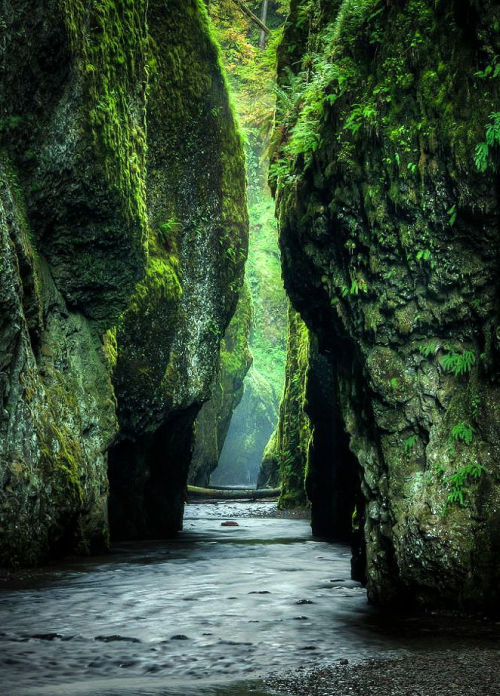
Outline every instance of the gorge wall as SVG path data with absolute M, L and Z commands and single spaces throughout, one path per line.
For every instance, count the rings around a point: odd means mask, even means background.
M 198 0 L 100 2 L 75 0 L 7 1 L 2 4 L 0 114 L 0 564 L 35 563 L 65 550 L 88 552 L 108 545 L 107 503 L 111 484 L 110 516 L 115 537 L 168 534 L 180 527 L 194 418 L 209 394 L 217 365 L 220 341 L 237 304 L 247 246 L 247 221 L 243 148 L 229 102 L 216 47 L 211 38 L 204 3 Z
M 243 397 L 243 383 L 252 363 L 252 357 L 248 343 L 252 318 L 252 304 L 248 287 L 244 285 L 235 313 L 227 329 L 221 344 L 219 364 L 212 386 L 210 399 L 202 406 L 195 423 L 193 450 L 188 479 L 191 484 L 204 487 L 209 486 L 211 473 L 217 468 L 233 413 Z
M 333 405 L 311 390 L 307 397 L 307 412 L 329 408 L 347 434 L 362 497 L 355 507 L 356 524 L 361 531 L 368 596 L 377 603 L 406 602 L 458 606 L 494 606 L 498 602 L 500 537 L 498 265 L 499 207 L 498 195 L 499 9 L 496 3 L 412 0 L 398 2 L 334 0 L 293 0 L 279 57 L 280 88 L 271 179 L 276 195 L 285 284 L 293 304 L 317 338 L 319 352 L 327 359 L 331 370 Z M 322 531 L 335 534 L 328 517 Z M 308 461 L 310 478 L 320 464 Z

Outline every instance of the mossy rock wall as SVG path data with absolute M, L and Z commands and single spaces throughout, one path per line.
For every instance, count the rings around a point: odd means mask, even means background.
M 498 106 L 499 9 L 496 3 L 413 0 L 389 3 L 376 0 L 316 2 L 293 0 L 280 53 L 280 95 L 271 178 L 276 192 L 285 283 L 292 302 L 319 340 L 319 349 L 332 365 L 336 405 L 362 473 L 361 489 L 367 514 L 362 518 L 369 599 L 378 602 L 414 601 L 429 605 L 493 607 L 498 600 L 500 499 L 498 280 L 499 213 L 498 144 L 487 145 L 486 126 L 493 124 Z
M 213 381 L 221 337 L 235 308 L 246 254 L 247 220 L 242 146 L 202 1 L 173 2 L 50 0 L 3 2 L 0 14 L 2 75 L 0 91 L 0 564 L 33 564 L 59 552 L 100 549 L 108 544 L 108 450 L 119 435 L 126 457 L 111 461 L 121 471 L 113 495 L 117 525 L 124 521 L 132 485 L 137 482 L 134 514 L 124 534 L 171 531 L 180 527 L 193 421 Z M 146 480 L 155 489 L 149 510 Z
M 310 337 L 308 329 L 297 312 L 290 307 L 288 314 L 287 356 L 284 391 L 279 411 L 278 425 L 265 449 L 258 481 L 259 487 L 270 486 L 278 481 L 281 487 L 280 506 L 287 508 L 306 504 L 305 477 L 309 445 L 312 433 L 311 424 L 306 412 L 306 396 L 310 351 Z
M 357 502 L 361 513 L 363 508 L 356 496 L 359 485 L 359 471 L 350 449 L 339 409 L 334 368 L 328 358 L 319 352 L 317 338 L 307 327 L 297 312 L 290 307 L 287 348 L 287 359 L 284 394 L 280 406 L 278 424 L 264 451 L 258 482 L 259 487 L 281 486 L 280 507 L 293 508 L 307 505 L 311 507 L 311 523 L 313 534 L 338 540 L 350 540 L 352 515 Z
M 242 399 L 243 393 L 243 382 L 252 363 L 252 357 L 248 343 L 252 318 L 252 305 L 248 287 L 244 284 L 236 311 L 226 331 L 221 345 L 219 363 L 212 387 L 211 398 L 202 406 L 195 423 L 193 453 L 189 471 L 189 483 L 204 487 L 208 486 L 212 472 L 216 469 L 234 411 Z
M 89 3 L 85 10 L 80 2 L 3 2 L 0 20 L 2 25 L 0 99 L 0 249 L 0 564 L 33 564 L 59 551 L 101 549 L 108 541 L 106 452 L 116 434 L 115 400 L 102 335 L 118 318 L 145 266 L 144 185 L 144 141 L 137 135 L 144 130 L 145 86 L 145 24 L 129 3 L 122 17 L 110 4 L 104 11 L 101 3 Z M 128 159 L 136 161 L 134 173 L 129 176 L 122 166 Z M 88 30 L 91 23 L 95 31 L 91 46 Z
M 145 278 L 138 285 L 117 327 L 117 362 L 113 380 L 118 401 L 119 443 L 110 455 L 111 521 L 115 536 L 158 536 L 172 533 L 182 526 L 183 498 L 190 460 L 194 420 L 202 404 L 209 399 L 219 360 L 220 344 L 237 304 L 247 252 L 248 233 L 243 142 L 234 117 L 217 48 L 212 38 L 203 0 L 151 0 L 148 5 L 150 83 L 147 104 L 147 203 L 149 254 Z

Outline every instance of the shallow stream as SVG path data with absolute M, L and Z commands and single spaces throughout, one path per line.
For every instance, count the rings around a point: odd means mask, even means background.
M 0 693 L 10 696 L 148 696 L 189 696 L 196 694 L 237 696 L 265 694 L 254 680 L 266 674 L 344 660 L 355 662 L 367 657 L 405 655 L 414 652 L 492 644 L 498 626 L 446 617 L 389 616 L 367 605 L 364 589 L 350 579 L 350 550 L 345 546 L 312 539 L 307 520 L 272 518 L 273 503 L 243 503 L 195 504 L 187 506 L 184 531 L 173 541 L 120 544 L 112 554 L 96 558 L 71 560 L 29 574 L 20 574 L 0 585 Z M 220 526 L 226 520 L 236 521 L 239 526 Z

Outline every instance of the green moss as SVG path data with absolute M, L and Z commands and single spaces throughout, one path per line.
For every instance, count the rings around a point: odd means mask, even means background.
M 109 364 L 112 370 L 116 367 L 117 357 L 117 348 L 116 331 L 116 327 L 111 328 L 104 334 L 103 341 L 103 347 L 104 353 Z
M 176 258 L 167 256 L 163 257 L 149 256 L 146 268 L 146 274 L 144 279 L 138 283 L 131 298 L 129 306 L 124 315 L 124 321 L 128 320 L 132 314 L 139 314 L 145 311 L 146 307 L 149 303 L 175 302 L 182 295 L 182 290 L 177 273 L 178 263 Z
M 280 507 L 287 508 L 306 504 L 305 479 L 307 472 L 308 453 L 311 436 L 311 425 L 306 412 L 306 393 L 309 362 L 309 333 L 299 314 L 290 307 L 284 392 L 280 407 L 277 429 L 273 434 L 264 455 L 264 462 L 267 469 L 273 468 L 269 465 L 271 459 L 275 462 L 274 466 L 279 469 L 279 480 L 281 488 L 281 495 L 278 503 Z
M 65 383 L 62 375 L 52 367 L 45 390 L 43 407 L 38 407 L 36 414 L 35 425 L 41 457 L 41 467 L 40 474 L 51 488 L 51 504 L 61 513 L 70 507 L 75 514 L 82 509 L 84 496 L 80 477 L 84 469 L 84 456 L 81 442 L 76 435 L 67 425 L 68 418 L 74 417 L 78 410 L 76 398 L 69 385 Z M 35 383 L 31 384 L 28 376 L 24 388 L 36 389 Z
M 118 358 L 114 376 L 122 431 L 134 433 L 149 423 L 152 430 L 168 417 L 171 408 L 206 401 L 219 353 L 219 342 L 236 307 L 247 250 L 247 218 L 242 139 L 228 96 L 217 48 L 213 41 L 204 3 L 199 0 L 171 0 L 167 9 L 163 0 L 151 0 L 148 4 L 148 59 L 150 67 L 147 107 L 147 149 L 148 257 L 145 276 L 137 285 L 117 328 Z M 237 372 L 244 356 L 222 354 L 228 372 Z
M 144 99 L 147 77 L 147 55 L 146 11 L 147 3 L 142 0 L 123 0 L 119 3 L 112 0 L 93 0 L 86 2 L 79 0 L 59 0 L 75 59 L 74 68 L 79 71 L 86 90 L 85 106 L 87 113 L 85 124 L 95 148 L 98 161 L 102 162 L 110 186 L 120 194 L 125 212 L 130 220 L 141 226 L 144 244 L 146 240 L 147 218 L 145 184 L 145 155 L 146 145 Z
M 222 376 L 226 375 L 231 381 L 233 376 L 246 374 L 251 360 L 248 343 L 253 312 L 252 309 L 252 303 L 248 286 L 244 283 L 236 312 L 233 316 L 221 345 L 220 358 L 221 364 L 220 371 Z
M 365 523 L 369 596 L 382 602 L 404 590 L 440 602 L 478 596 L 477 586 L 498 598 L 495 565 L 497 528 L 494 512 L 500 490 L 489 470 L 498 458 L 498 418 L 494 408 L 475 407 L 482 417 L 474 416 L 467 404 L 473 402 L 472 384 L 483 402 L 496 403 L 498 379 L 493 362 L 499 346 L 490 329 L 497 324 L 497 269 L 491 253 L 498 241 L 498 193 L 494 174 L 474 161 L 475 145 L 487 137 L 484 127 L 487 122 L 494 155 L 499 81 L 481 76 L 499 53 L 499 4 L 424 0 L 356 2 L 293 0 L 280 58 L 280 87 L 272 178 L 276 194 L 285 283 L 292 301 L 318 336 L 320 348 L 330 357 L 339 390 L 343 421 L 363 477 L 362 492 L 369 508 Z M 459 495 L 453 482 L 470 487 L 467 511 L 455 504 L 445 520 L 439 513 L 449 494 Z M 474 559 L 488 554 L 472 550 L 478 534 L 488 541 L 489 565 L 477 570 Z M 445 470 L 438 478 L 431 473 L 438 464 Z M 359 277 L 364 279 L 366 291 L 360 291 Z M 313 415 L 317 407 L 312 400 L 308 408 Z

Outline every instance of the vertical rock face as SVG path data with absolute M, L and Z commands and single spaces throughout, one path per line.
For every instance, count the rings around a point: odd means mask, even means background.
M 289 308 L 288 321 L 287 357 L 284 392 L 281 404 L 277 428 L 265 449 L 258 482 L 259 487 L 273 486 L 279 481 L 282 488 L 279 504 L 284 507 L 307 504 L 304 482 L 308 451 L 311 435 L 311 424 L 306 412 L 306 395 L 310 350 L 310 336 L 307 328 L 297 312 Z
M 181 527 L 185 487 L 191 454 L 193 422 L 202 403 L 208 399 L 218 362 L 220 342 L 236 306 L 247 252 L 248 227 L 242 142 L 230 106 L 218 54 L 210 34 L 205 8 L 201 0 L 152 1 L 147 4 L 152 58 L 149 63 L 150 81 L 147 109 L 148 136 L 147 179 L 148 231 L 150 253 L 145 278 L 137 287 L 117 329 L 118 354 L 114 378 L 120 426 L 120 441 L 110 454 L 111 524 L 117 536 L 132 537 L 169 534 Z
M 1 11 L 0 161 L 0 564 L 31 563 L 68 549 L 85 551 L 107 545 L 108 451 L 120 430 L 132 453 L 141 437 L 146 441 L 141 457 L 113 458 L 111 474 L 122 466 L 134 475 L 125 483 L 119 475 L 114 500 L 141 480 L 151 479 L 152 462 L 158 463 L 158 478 L 168 489 L 157 486 L 157 502 L 174 521 L 158 528 L 171 530 L 179 525 L 192 422 L 201 403 L 207 398 L 218 354 L 218 344 L 236 304 L 246 250 L 246 212 L 242 150 L 202 2 L 106 2 L 5 0 Z M 138 508 L 144 504 L 144 490 L 136 486 Z
M 281 486 L 280 507 L 293 507 L 311 504 L 311 526 L 314 534 L 337 539 L 350 539 L 352 514 L 356 504 L 357 474 L 357 465 L 350 450 L 337 404 L 338 397 L 334 372 L 327 357 L 319 353 L 317 337 L 307 327 L 296 311 L 290 307 L 287 348 L 287 359 L 284 394 L 280 407 L 278 426 L 270 439 L 265 451 L 259 475 L 259 486 Z
M 252 315 L 251 297 L 245 284 L 236 311 L 226 331 L 221 346 L 219 367 L 216 373 L 212 387 L 210 400 L 203 405 L 196 420 L 193 453 L 189 471 L 189 483 L 204 487 L 209 485 L 211 473 L 216 469 L 234 410 L 240 402 L 243 395 L 243 382 L 252 362 L 252 356 L 248 344 Z
M 116 321 L 143 270 L 145 226 L 142 221 L 144 144 L 131 134 L 144 128 L 144 24 L 133 12 L 120 19 L 110 10 L 89 17 L 79 2 L 6 2 L 2 6 L 0 105 L 1 256 L 0 267 L 0 398 L 0 563 L 37 562 L 51 552 L 72 548 L 86 550 L 107 543 L 107 500 L 106 452 L 116 433 L 115 403 L 101 334 Z M 93 20 L 96 41 L 92 45 L 84 26 Z M 122 168 L 129 159 L 136 161 L 136 172 L 129 175 Z M 134 37 L 123 34 L 122 20 Z
M 334 410 L 343 422 L 360 469 L 365 512 L 357 508 L 363 528 L 369 598 L 380 603 L 407 599 L 432 604 L 489 606 L 498 601 L 500 500 L 499 459 L 498 208 L 498 82 L 499 22 L 497 3 L 409 0 L 398 2 L 306 2 L 295 0 L 280 51 L 281 97 L 277 123 L 274 171 L 286 287 L 296 308 L 318 337 L 320 351 L 327 356 L 333 371 Z

